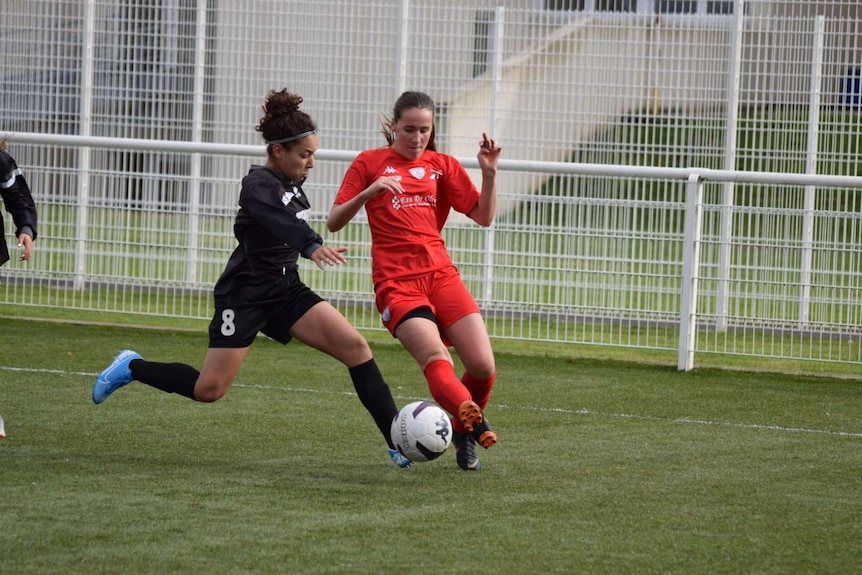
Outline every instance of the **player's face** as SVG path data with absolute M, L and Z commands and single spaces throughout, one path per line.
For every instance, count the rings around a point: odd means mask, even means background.
M 412 108 L 403 111 L 400 118 L 392 121 L 391 126 L 395 139 L 392 146 L 396 152 L 409 159 L 416 159 L 424 152 L 432 135 L 433 125 L 433 111 L 423 108 Z
M 269 161 L 270 166 L 292 181 L 300 181 L 306 178 L 314 165 L 314 155 L 318 148 L 318 135 L 311 134 L 287 147 L 277 144 L 272 147 L 272 157 Z

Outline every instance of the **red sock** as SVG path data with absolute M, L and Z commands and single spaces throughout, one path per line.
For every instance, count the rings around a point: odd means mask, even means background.
M 496 372 L 486 379 L 481 379 L 474 376 L 466 371 L 461 379 L 464 386 L 468 389 L 472 396 L 474 402 L 484 411 L 491 397 L 491 391 L 496 378 Z
M 463 427 L 457 417 L 458 409 L 461 403 L 471 399 L 470 393 L 455 374 L 454 366 L 446 360 L 435 360 L 427 365 L 424 371 L 430 392 L 435 401 L 445 410 L 453 416 L 453 427 L 460 432 L 464 431 Z

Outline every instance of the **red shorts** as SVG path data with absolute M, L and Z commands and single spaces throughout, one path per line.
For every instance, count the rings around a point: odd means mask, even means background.
M 442 332 L 458 320 L 472 313 L 479 313 L 480 309 L 461 278 L 457 269 L 453 264 L 444 268 L 417 278 L 387 280 L 377 285 L 375 289 L 377 307 L 385 327 L 394 335 L 395 330 L 408 313 L 419 308 L 429 308 L 436 318 L 438 327 Z

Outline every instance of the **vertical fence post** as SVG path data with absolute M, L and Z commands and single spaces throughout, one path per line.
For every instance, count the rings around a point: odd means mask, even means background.
M 197 0 L 194 76 L 192 111 L 192 141 L 199 144 L 202 140 L 202 131 L 204 99 L 203 95 L 205 78 L 205 63 L 207 8 L 208 0 Z M 197 282 L 197 271 L 199 235 L 199 228 L 202 162 L 201 153 L 192 153 L 191 158 L 189 192 L 188 225 L 189 225 L 186 268 L 186 279 L 191 285 Z
M 686 204 L 684 238 L 682 278 L 683 282 L 680 310 L 680 333 L 678 347 L 678 371 L 688 371 L 694 367 L 694 355 L 696 340 L 697 320 L 698 276 L 700 264 L 700 247 L 702 236 L 701 224 L 702 220 L 703 186 L 701 175 L 694 173 L 689 176 L 686 189 Z
M 78 167 L 79 181 L 77 202 L 76 235 L 74 289 L 78 290 L 84 288 L 86 275 L 89 196 L 91 165 L 91 148 L 83 145 L 78 152 Z M 83 43 L 80 84 L 81 94 L 80 105 L 79 134 L 84 137 L 92 136 L 92 114 L 95 26 L 95 0 L 87 0 L 83 7 Z
M 502 73 L 505 8 L 497 7 L 495 11 L 491 52 L 492 58 L 492 81 L 490 99 L 490 108 L 488 132 L 490 138 L 496 138 L 497 115 L 498 109 L 498 97 L 502 89 Z M 485 247 L 485 275 L 483 299 L 486 308 L 493 300 L 493 278 L 495 239 L 495 227 L 492 225 L 487 228 Z
M 734 7 L 735 24 L 732 33 L 731 47 L 729 58 L 727 96 L 727 109 L 724 160 L 724 170 L 736 170 L 738 116 L 740 81 L 740 68 L 745 0 L 736 0 Z M 727 181 L 724 185 L 721 215 L 718 275 L 716 306 L 716 330 L 725 331 L 727 326 L 729 277 L 730 263 L 730 241 L 733 223 L 732 210 L 734 202 L 734 184 Z
M 810 85 L 808 136 L 808 142 L 806 158 L 806 173 L 814 175 L 817 171 L 817 166 L 820 122 L 821 91 L 825 16 L 817 16 L 814 21 L 814 31 Z M 804 192 L 804 205 L 801 272 L 800 279 L 801 289 L 798 314 L 800 327 L 804 327 L 809 321 L 812 260 L 813 228 L 815 201 L 815 186 L 807 185 Z
M 397 57 L 395 85 L 397 90 L 393 100 L 402 94 L 406 88 L 407 60 L 407 55 L 409 46 L 408 42 L 409 22 L 410 15 L 409 6 L 410 0 L 401 0 L 400 7 L 400 14 L 398 31 L 399 47 Z
M 502 73 L 504 34 L 504 27 L 505 9 L 502 7 L 495 8 L 490 52 L 492 58 L 491 69 L 490 117 L 488 131 L 490 137 L 495 138 L 496 134 L 498 100 L 502 87 Z

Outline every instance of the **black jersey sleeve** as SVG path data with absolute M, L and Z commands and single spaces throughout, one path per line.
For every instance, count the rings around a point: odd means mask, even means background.
M 37 232 L 37 214 L 35 204 L 28 185 L 24 177 L 13 158 L 4 152 L 0 151 L 0 195 L 3 199 L 4 206 L 11 215 L 16 226 L 16 236 L 25 231 L 35 240 Z
M 257 225 L 261 226 L 270 234 L 300 253 L 304 257 L 309 258 L 316 249 L 323 245 L 322 237 L 310 227 L 305 219 L 310 211 L 310 204 L 299 186 L 293 185 L 285 186 L 276 179 L 264 178 L 256 179 L 243 188 L 240 199 L 240 206 Z

